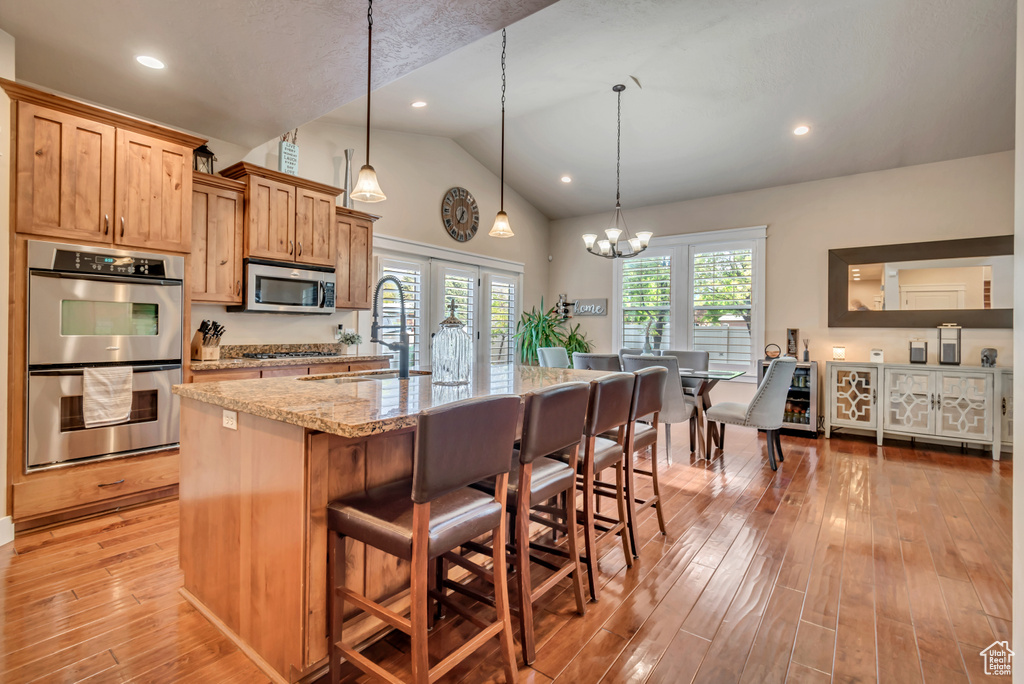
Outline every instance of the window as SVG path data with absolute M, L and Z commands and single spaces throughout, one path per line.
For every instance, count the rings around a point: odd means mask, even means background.
M 692 349 L 709 351 L 711 363 L 741 366 L 749 366 L 752 360 L 751 339 L 751 322 L 753 287 L 753 245 L 730 248 L 725 245 L 691 246 L 691 262 L 693 282 L 693 324 Z
M 518 278 L 506 276 L 490 275 L 487 277 L 489 294 L 489 361 L 491 365 L 505 365 L 515 362 L 515 338 L 517 299 L 516 287 Z
M 392 275 L 401 282 L 405 296 L 406 323 L 410 339 L 410 367 L 418 367 L 422 362 L 421 353 L 423 293 L 423 275 L 425 264 L 387 257 L 379 259 L 380 276 Z M 401 320 L 400 309 L 400 301 L 397 291 L 392 284 L 385 283 L 380 293 L 380 318 L 379 322 L 381 326 L 398 326 Z M 399 339 L 399 327 L 383 329 L 380 334 L 381 339 L 389 343 L 397 343 Z M 381 353 L 391 357 L 391 367 L 398 367 L 397 352 L 382 347 Z
M 645 343 L 649 338 L 652 349 L 663 350 L 670 348 L 671 332 L 671 285 L 672 281 L 671 266 L 672 258 L 670 254 L 643 256 L 627 260 L 622 264 L 621 291 L 622 348 L 645 348 Z
M 764 318 L 763 304 L 765 227 L 759 227 L 656 238 L 649 249 L 636 258 L 614 260 L 613 267 L 616 289 L 612 302 L 614 348 L 643 348 L 648 340 L 653 350 L 692 349 L 709 351 L 711 368 L 745 370 L 752 381 L 756 380 L 756 362 L 763 342 Z

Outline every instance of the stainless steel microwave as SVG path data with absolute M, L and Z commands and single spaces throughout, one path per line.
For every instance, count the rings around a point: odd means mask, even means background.
M 248 258 L 245 262 L 245 293 L 244 306 L 228 308 L 232 311 L 299 314 L 333 314 L 335 310 L 335 278 L 334 269 L 321 267 L 292 265 Z

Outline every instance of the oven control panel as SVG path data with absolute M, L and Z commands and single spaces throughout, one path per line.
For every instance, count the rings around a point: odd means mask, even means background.
M 58 271 L 100 274 L 104 275 L 165 278 L 167 274 L 165 260 L 161 258 L 146 258 L 135 256 L 113 256 L 88 252 L 56 249 L 54 256 L 53 270 Z

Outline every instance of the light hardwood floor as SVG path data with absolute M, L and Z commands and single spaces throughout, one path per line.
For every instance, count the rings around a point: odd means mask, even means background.
M 707 466 L 679 449 L 662 482 L 669 536 L 662 538 L 650 513 L 642 515 L 640 560 L 627 572 L 618 545 L 610 542 L 600 564 L 601 600 L 578 618 L 568 585 L 546 596 L 536 615 L 538 658 L 533 667 L 521 669 L 522 682 L 895 682 L 985 682 L 979 651 L 991 642 L 1011 637 L 1011 460 L 995 463 L 981 453 L 901 444 L 879 448 L 860 438 L 809 439 L 783 436 L 786 461 L 774 475 L 762 461 L 763 436 L 733 428 L 724 451 Z M 4 619 L 0 641 L 0 681 L 7 682 L 262 682 L 259 671 L 180 597 L 181 575 L 177 567 L 177 506 L 172 501 L 27 535 L 0 549 L 0 603 Z M 496 641 L 450 673 L 444 681 L 479 682 L 501 681 Z M 440 622 L 431 637 L 431 652 L 442 656 L 474 631 L 460 618 Z M 399 672 L 408 671 L 407 639 L 392 636 L 371 647 L 367 654 Z M 366 681 L 352 672 L 347 681 Z

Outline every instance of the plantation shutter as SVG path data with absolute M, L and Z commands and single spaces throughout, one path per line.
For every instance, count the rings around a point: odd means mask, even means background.
M 513 277 L 487 274 L 489 309 L 489 361 L 491 365 L 501 365 L 513 363 L 515 359 L 515 341 L 517 288 L 517 279 Z
M 671 312 L 671 254 L 653 255 L 649 249 L 644 255 L 624 260 L 622 266 L 622 347 L 644 349 L 645 340 L 649 338 L 652 350 L 670 350 Z
M 424 264 L 387 257 L 379 259 L 379 276 L 391 275 L 401 281 L 405 296 L 406 323 L 410 338 L 410 367 L 419 367 L 421 358 L 423 291 Z M 399 295 L 393 283 L 385 283 L 380 294 L 380 326 L 398 326 L 401 320 Z M 386 328 L 380 332 L 381 339 L 389 343 L 399 343 L 399 328 Z M 381 353 L 389 357 L 391 367 L 398 368 L 398 352 L 390 350 L 382 346 Z
M 752 362 L 751 333 L 751 322 L 753 291 L 753 244 L 733 243 L 729 245 L 693 246 L 691 263 L 693 278 L 693 349 L 708 351 L 713 365 L 750 366 Z

